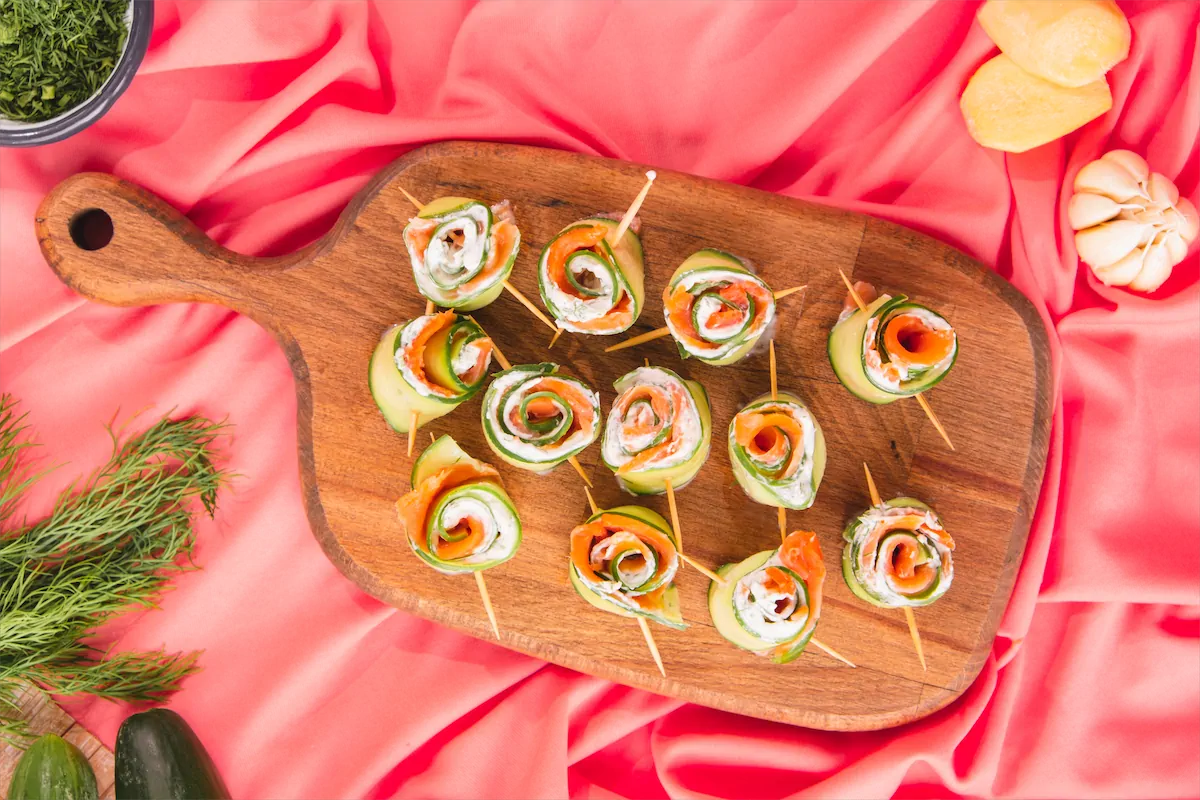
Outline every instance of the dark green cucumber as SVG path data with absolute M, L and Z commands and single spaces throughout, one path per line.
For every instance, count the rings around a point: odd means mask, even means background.
M 39 738 L 27 749 L 18 762 L 9 785 L 7 797 L 11 800 L 98 800 L 97 784 L 93 770 L 81 751 L 72 744 L 53 734 L 48 734 Z
M 229 800 L 230 794 L 214 763 L 198 737 L 181 716 L 167 709 L 153 709 L 130 716 L 123 722 L 118 732 L 115 753 L 116 800 Z

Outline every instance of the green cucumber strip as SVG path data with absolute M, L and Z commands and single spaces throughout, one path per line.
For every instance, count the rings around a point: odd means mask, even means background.
M 591 288 L 583 285 L 576 275 L 573 262 L 580 261 L 579 268 L 589 272 L 596 272 L 597 266 L 606 269 L 612 280 L 613 294 L 608 295 L 615 304 L 615 296 L 621 287 L 616 279 L 615 272 L 611 264 L 607 264 L 597 255 L 591 251 L 575 251 L 566 258 L 565 273 L 569 284 L 584 297 L 593 298 L 605 296 L 603 288 Z

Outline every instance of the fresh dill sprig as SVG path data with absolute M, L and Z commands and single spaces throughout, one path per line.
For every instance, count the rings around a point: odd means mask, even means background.
M 18 689 L 29 682 L 57 695 L 84 693 L 116 700 L 155 701 L 176 690 L 183 678 L 195 669 L 195 654 L 141 653 L 127 652 L 108 657 L 85 644 L 98 626 L 112 616 L 134 608 L 152 608 L 171 576 L 189 568 L 193 548 L 192 507 L 197 498 L 210 516 L 214 512 L 217 492 L 229 476 L 214 465 L 215 445 L 225 426 L 200 417 L 160 420 L 144 432 L 123 441 L 113 431 L 113 451 L 106 464 L 87 479 L 71 485 L 59 497 L 50 515 L 38 522 L 10 527 L 20 495 L 40 476 L 28 476 L 20 466 L 21 451 L 30 446 L 22 415 L 17 415 L 14 401 L 7 395 L 0 398 L 0 738 L 20 738 L 26 730 L 16 713 L 15 699 Z

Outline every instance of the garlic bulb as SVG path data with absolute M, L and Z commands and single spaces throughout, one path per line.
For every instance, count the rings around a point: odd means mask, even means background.
M 1083 167 L 1075 178 L 1074 193 L 1067 206 L 1068 221 L 1075 232 L 1076 251 L 1102 282 L 1112 286 L 1126 286 L 1137 291 L 1152 292 L 1165 282 L 1174 266 L 1182 261 L 1200 231 L 1196 208 L 1187 198 L 1181 198 L 1175 184 L 1162 174 L 1151 172 L 1143 157 L 1127 150 L 1113 150 Z

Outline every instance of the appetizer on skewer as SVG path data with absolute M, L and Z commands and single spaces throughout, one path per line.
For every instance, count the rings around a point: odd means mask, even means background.
M 515 505 L 507 493 L 495 468 L 470 456 L 449 436 L 442 436 L 431 444 L 415 463 L 410 480 L 411 491 L 397 502 L 397 510 L 414 553 L 433 569 L 444 574 L 472 573 L 494 634 L 500 639 L 499 627 L 482 572 L 503 563 L 514 556 L 521 543 L 522 527 Z
M 953 578 L 953 542 L 935 511 L 922 502 L 906 496 L 873 506 L 860 514 L 849 523 L 843 534 L 846 543 L 843 549 L 842 572 L 847 585 L 856 596 L 876 606 L 887 608 L 919 607 L 933 603 L 949 589 Z
M 404 433 L 447 414 L 477 393 L 484 383 L 494 350 L 494 345 L 475 321 L 450 310 L 419 317 L 387 329 L 372 355 L 369 371 L 369 389 L 387 423 L 397 432 Z
M 515 555 L 522 538 L 521 522 L 514 503 L 507 493 L 495 468 L 470 456 L 448 435 L 442 435 L 423 452 L 413 467 L 411 478 L 411 491 L 398 501 L 397 507 L 411 547 L 419 558 L 434 569 L 445 574 L 473 572 L 497 566 Z
M 710 584 L 708 600 L 710 615 L 718 633 L 738 647 L 770 658 L 777 663 L 788 663 L 799 656 L 812 638 L 820 616 L 823 584 L 826 572 L 819 544 L 814 532 L 794 531 L 787 536 L 779 548 L 754 554 L 738 563 L 722 565 L 717 572 L 728 581 L 725 585 Z
M 829 335 L 828 354 L 833 369 L 840 382 L 855 396 L 873 404 L 887 404 L 928 390 L 944 378 L 955 363 L 958 351 L 956 334 L 951 324 L 935 311 L 910 301 L 903 295 L 878 294 L 872 285 L 858 281 L 852 288 L 844 309 Z M 865 306 L 865 311 L 858 306 L 859 299 Z
M 733 363 L 745 356 L 769 329 L 775 318 L 775 297 L 768 285 L 753 272 L 745 262 L 735 256 L 713 249 L 705 249 L 691 255 L 677 268 L 664 292 L 664 314 L 670 334 L 676 341 L 682 358 L 694 357 L 706 363 L 719 366 Z
M 613 471 L 622 488 L 635 495 L 664 494 L 669 481 L 674 490 L 682 489 L 693 479 L 708 458 L 711 438 L 711 408 L 707 393 L 698 382 L 684 379 L 671 370 L 647 366 L 635 369 L 616 381 L 614 387 L 618 392 L 608 417 L 602 444 L 602 457 L 606 466 Z
M 599 395 L 582 380 L 558 373 L 559 365 L 551 363 L 516 365 L 495 375 L 484 396 L 482 406 L 483 429 L 489 445 L 498 456 L 510 465 L 542 474 L 571 459 L 597 439 L 600 432 L 600 414 Z
M 620 222 L 603 216 L 595 216 L 572 224 L 563 229 L 542 251 L 538 269 L 538 283 L 543 302 L 559 328 L 575 333 L 605 335 L 621 333 L 630 328 L 640 315 L 644 301 L 644 259 L 636 222 L 625 229 L 619 241 L 615 238 Z
M 686 628 L 681 614 L 677 589 L 673 581 L 679 566 L 677 543 L 666 520 L 660 515 L 644 507 L 629 505 L 606 510 L 597 510 L 582 524 L 571 531 L 569 580 L 580 596 L 593 606 L 618 616 L 647 618 L 676 629 Z
M 510 202 L 503 201 L 490 207 L 473 199 L 458 197 L 443 197 L 424 204 L 404 228 L 403 238 L 409 254 L 415 281 L 421 294 L 436 305 L 466 311 L 480 308 L 493 302 L 504 289 L 519 250 L 520 236 Z
M 735 415 L 728 429 L 728 448 L 734 477 L 751 500 L 765 505 L 798 510 L 809 508 L 814 502 L 826 466 L 826 450 L 823 432 L 813 415 L 799 398 L 789 392 L 776 392 L 775 398 L 769 392 L 751 402 Z

